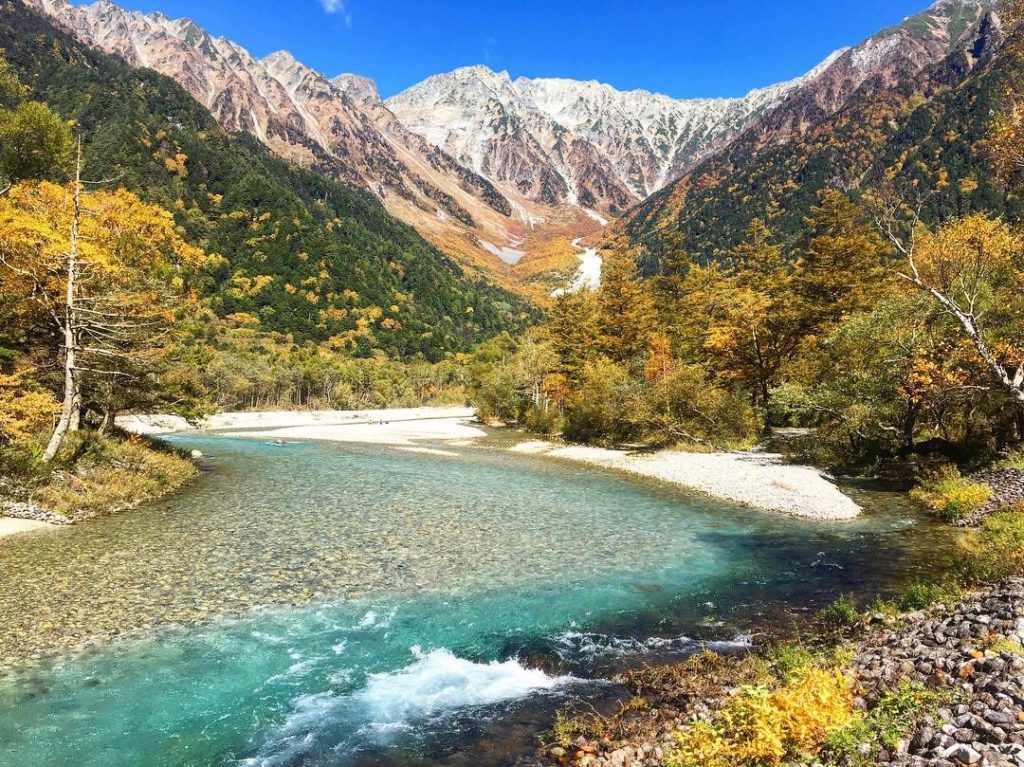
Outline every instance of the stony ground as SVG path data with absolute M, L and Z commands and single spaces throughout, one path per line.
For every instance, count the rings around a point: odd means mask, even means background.
M 9 501 L 0 500 L 0 517 L 7 517 L 17 519 L 34 521 L 57 525 L 67 525 L 72 524 L 72 520 L 65 516 L 47 511 L 33 504 L 25 502 Z
M 960 765 L 989 765 L 1001 767 L 1024 767 L 1024 650 L 1018 645 L 1024 638 L 1024 579 L 1016 579 L 973 594 L 952 607 L 939 606 L 902 616 L 896 622 L 875 615 L 853 640 L 854 658 L 849 668 L 856 677 L 857 707 L 870 708 L 882 692 L 910 681 L 947 692 L 951 703 L 924 717 L 892 753 L 871 754 L 874 764 L 908 767 L 956 767 Z M 686 678 L 665 671 L 624 680 L 650 704 L 645 710 L 630 711 L 605 723 L 602 738 L 580 738 L 572 748 L 555 747 L 539 750 L 535 764 L 577 765 L 581 767 L 647 767 L 663 764 L 675 741 L 675 734 L 694 720 L 708 718 L 744 681 L 742 663 L 724 661 L 706 669 L 706 675 Z
M 988 470 L 970 475 L 971 480 L 988 485 L 993 491 L 990 501 L 983 507 L 966 519 L 957 523 L 962 526 L 975 526 L 987 515 L 1000 509 L 1017 504 L 1024 503 L 1024 470 L 1009 468 Z
M 1014 580 L 977 594 L 951 608 L 938 608 L 906 617 L 907 625 L 873 631 L 860 643 L 854 666 L 864 702 L 872 700 L 881 689 L 894 687 L 904 681 L 920 682 L 931 687 L 952 686 L 959 701 L 925 720 L 914 735 L 892 754 L 881 753 L 876 761 L 880 764 L 951 766 L 957 764 L 1024 765 L 1024 658 L 1018 653 L 987 650 L 997 638 L 1004 637 L 1019 641 L 1024 639 L 1024 580 Z

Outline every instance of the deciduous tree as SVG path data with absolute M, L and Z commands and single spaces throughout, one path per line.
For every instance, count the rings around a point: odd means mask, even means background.
M 77 183 L 68 188 L 46 182 L 18 184 L 0 202 L 0 277 L 4 291 L 16 290 L 60 330 L 59 348 L 51 349 L 52 358 L 59 358 L 64 372 L 62 413 L 45 455 L 49 460 L 58 452 L 66 432 L 77 427 L 84 403 L 109 415 L 112 408 L 176 402 L 185 394 L 180 388 L 166 387 L 162 377 L 176 347 L 177 320 L 194 306 L 185 284 L 185 276 L 202 265 L 203 253 L 181 241 L 170 214 L 122 190 L 85 193 Z

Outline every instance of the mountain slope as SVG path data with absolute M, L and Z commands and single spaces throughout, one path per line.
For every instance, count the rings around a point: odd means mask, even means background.
M 82 45 L 15 0 L 0 0 L 0 49 L 33 94 L 81 126 L 86 140 L 87 178 L 107 178 L 172 211 L 188 239 L 223 258 L 206 273 L 203 288 L 217 313 L 240 323 L 327 342 L 363 355 L 377 348 L 397 356 L 421 355 L 434 360 L 503 330 L 517 329 L 531 310 L 515 298 L 465 274 L 457 265 L 388 213 L 370 193 L 276 159 L 246 134 L 237 140 L 223 130 L 211 114 L 173 81 L 148 69 L 133 69 L 115 58 Z
M 935 137 L 941 143 L 963 142 L 963 136 L 983 130 L 997 87 L 991 82 L 979 85 L 984 95 L 976 93 L 969 104 L 955 103 L 962 85 L 979 82 L 1001 42 L 1001 25 L 990 9 L 998 3 L 943 0 L 926 11 L 842 54 L 814 83 L 807 85 L 745 131 L 732 144 L 641 204 L 616 229 L 613 234 L 646 248 L 645 270 L 654 270 L 666 233 L 680 232 L 689 251 L 706 260 L 740 241 L 751 218 L 763 218 L 787 241 L 795 237 L 819 190 L 833 182 L 855 189 L 880 178 L 884 169 L 892 169 L 896 176 L 912 177 L 915 164 L 905 160 L 918 149 L 906 143 L 908 126 L 954 118 L 962 130 L 955 136 Z M 979 187 L 957 203 L 957 207 L 971 209 L 971 195 L 991 210 L 995 198 L 1001 197 L 988 178 L 979 178 Z M 968 159 L 956 173 L 974 173 L 981 161 Z M 890 155 L 898 145 L 903 159 Z M 939 185 L 941 195 L 952 194 Z
M 392 212 L 472 265 L 501 270 L 503 263 L 480 247 L 479 238 L 505 240 L 517 220 L 511 218 L 512 206 L 488 180 L 459 165 L 454 159 L 405 130 L 379 99 L 368 80 L 353 94 L 343 78 L 331 81 L 282 51 L 258 60 L 234 42 L 210 35 L 188 19 L 173 20 L 159 13 L 147 14 L 127 11 L 106 0 L 80 7 L 63 0 L 27 0 L 28 4 L 71 32 L 79 41 L 120 58 L 132 66 L 150 68 L 175 79 L 230 132 L 250 132 L 281 157 L 370 189 Z
M 571 238 L 592 232 L 606 217 L 615 217 L 722 147 L 753 121 L 821 73 L 822 67 L 795 81 L 755 91 L 744 98 L 679 101 L 641 91 L 623 94 L 605 85 L 559 80 L 516 80 L 479 66 L 432 78 L 384 103 L 367 79 L 348 75 L 329 80 L 282 52 L 258 60 L 232 41 L 213 37 L 188 20 L 126 11 L 105 0 L 82 7 L 63 0 L 26 0 L 87 44 L 117 56 L 134 66 L 151 68 L 175 79 L 233 133 L 249 132 L 284 158 L 367 187 L 394 213 L 462 262 L 486 269 L 511 284 L 547 267 L 546 253 L 568 252 Z
M 532 280 L 545 295 L 574 265 L 572 240 L 637 207 L 618 229 L 634 241 L 658 239 L 651 234 L 667 227 L 686 230 L 693 247 L 714 249 L 735 241 L 736 223 L 755 210 L 727 190 L 751 185 L 751 200 L 781 177 L 794 180 L 792 215 L 798 221 L 817 188 L 792 169 L 754 162 L 756 157 L 804 153 L 808 137 L 870 95 L 919 89 L 918 76 L 949 54 L 965 34 L 999 0 L 940 0 L 931 8 L 849 50 L 840 50 L 802 78 L 750 92 L 745 98 L 677 100 L 644 91 L 622 92 L 595 82 L 518 78 L 477 65 L 432 77 L 383 102 L 369 79 L 347 74 L 329 80 L 282 52 L 257 60 L 231 41 L 212 37 L 189 21 L 125 11 L 104 0 L 83 7 L 65 0 L 26 0 L 90 45 L 115 54 L 133 65 L 151 67 L 177 80 L 231 132 L 250 132 L 282 157 L 366 187 L 393 213 L 445 251 L 519 289 Z M 872 125 L 884 134 L 894 129 L 881 121 Z M 738 174 L 747 180 L 720 185 Z

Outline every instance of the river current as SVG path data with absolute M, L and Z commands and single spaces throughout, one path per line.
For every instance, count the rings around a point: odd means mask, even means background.
M 204 476 L 186 491 L 142 509 L 50 534 L 19 537 L 0 544 L 0 657 L 16 668 L 0 677 L 0 766 L 195 767 L 463 764 L 507 764 L 536 745 L 535 737 L 555 706 L 598 693 L 621 667 L 689 654 L 704 641 L 741 645 L 749 628 L 820 606 L 840 592 L 885 590 L 924 569 L 932 530 L 888 494 L 853 490 L 870 512 L 858 521 L 836 524 L 802 521 L 715 502 L 654 483 L 496 449 L 451 448 L 440 454 L 322 443 L 268 444 L 259 440 L 182 436 L 173 441 L 206 454 Z M 76 652 L 47 656 L 60 645 L 80 645 Z

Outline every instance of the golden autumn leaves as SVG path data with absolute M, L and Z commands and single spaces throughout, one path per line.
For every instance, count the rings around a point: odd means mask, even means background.
M 152 377 L 166 364 L 174 345 L 176 324 L 197 301 L 186 287 L 186 278 L 200 268 L 207 256 L 181 239 L 169 212 L 143 202 L 131 192 L 122 189 L 83 192 L 77 246 L 80 277 L 74 291 L 78 360 L 85 407 L 114 411 L 131 404 L 132 392 L 146 400 L 160 389 Z M 0 382 L 0 439 L 17 440 L 35 432 L 54 415 L 55 399 L 40 383 L 65 352 L 60 331 L 64 322 L 69 239 L 73 216 L 73 189 L 49 182 L 23 183 L 15 185 L 0 201 L 0 295 L 9 297 L 3 308 L 12 326 L 20 329 L 20 344 L 30 350 Z

